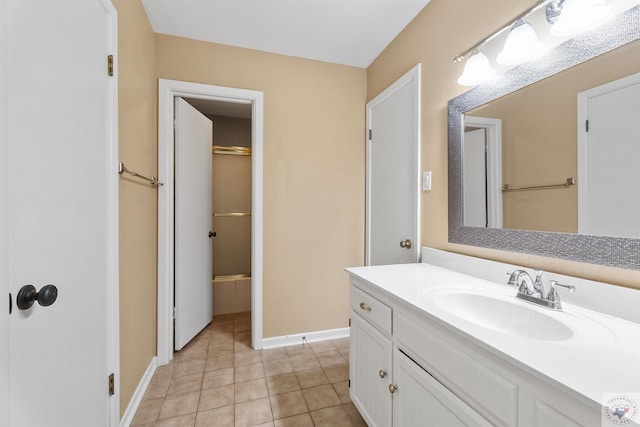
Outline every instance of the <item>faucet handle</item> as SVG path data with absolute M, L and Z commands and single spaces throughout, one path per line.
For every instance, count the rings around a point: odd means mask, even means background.
M 544 273 L 544 271 L 539 269 L 536 269 L 535 272 L 535 282 L 541 284 L 542 282 L 542 276 Z
M 549 292 L 546 298 L 548 301 L 556 303 L 557 307 L 560 308 L 560 298 L 556 288 L 561 287 L 567 289 L 572 294 L 575 290 L 575 285 L 567 285 L 559 283 L 554 280 L 550 280 L 550 287 Z

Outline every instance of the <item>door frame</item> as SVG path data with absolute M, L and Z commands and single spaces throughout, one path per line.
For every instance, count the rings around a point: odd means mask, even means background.
M 368 133 L 371 128 L 371 122 L 372 110 L 407 85 L 415 82 L 417 90 L 414 96 L 414 119 L 416 124 L 414 144 L 415 163 L 411 166 L 415 172 L 415 186 L 414 193 L 417 201 L 416 206 L 417 210 L 415 228 L 416 232 L 416 236 L 412 236 L 417 255 L 416 262 L 420 261 L 421 229 L 421 220 L 420 216 L 421 208 L 420 188 L 421 178 L 419 172 L 421 168 L 421 75 L 421 64 L 419 63 L 370 101 L 366 105 L 366 123 L 367 135 L 365 135 L 366 157 L 366 187 L 365 204 L 366 208 L 365 219 L 365 265 L 370 265 L 371 251 L 370 245 L 371 239 L 371 160 L 370 140 Z
M 475 116 L 464 116 L 464 126 L 470 126 L 476 128 L 481 128 L 485 130 L 485 138 L 487 149 L 487 215 L 488 228 L 502 228 L 503 222 L 502 183 L 502 120 L 500 119 Z
M 159 189 L 158 212 L 158 305 L 157 346 L 158 364 L 163 365 L 169 363 L 173 357 L 173 313 L 174 301 L 173 288 L 174 266 L 174 150 L 175 146 L 173 125 L 174 117 L 174 97 L 184 97 L 252 105 L 252 280 L 251 298 L 252 316 L 252 348 L 262 349 L 262 308 L 263 250 L 263 92 L 257 91 L 166 79 L 159 79 L 158 94 L 158 173 L 164 183 Z
M 110 54 L 114 56 L 114 74 L 108 81 L 108 101 L 106 122 L 109 133 L 104 151 L 107 169 L 113 172 L 105 176 L 104 187 L 106 194 L 108 210 L 106 214 L 107 230 L 107 284 L 106 319 L 107 353 L 105 369 L 115 375 L 115 394 L 110 397 L 105 394 L 109 408 L 109 425 L 114 427 L 120 424 L 120 356 L 119 333 L 119 209 L 118 138 L 118 23 L 117 12 L 111 0 L 98 0 L 109 17 Z M 6 172 L 8 168 L 8 150 L 7 121 L 8 114 L 6 58 L 7 51 L 6 16 L 6 2 L 0 0 L 0 87 L 0 163 L 0 228 L 0 302 L 5 308 L 9 304 L 8 297 L 11 288 L 8 275 L 8 178 Z M 10 417 L 9 410 L 9 345 L 0 345 L 0 425 L 8 425 Z M 0 343 L 9 343 L 9 316 L 0 316 Z
M 590 99 L 640 83 L 640 73 L 635 73 L 607 83 L 606 83 L 584 91 L 577 94 L 577 125 L 578 187 L 578 234 L 589 234 L 588 226 L 589 222 L 589 200 L 588 196 L 589 192 L 589 170 L 588 153 L 589 135 L 585 124 L 588 119 L 589 115 L 588 107 Z

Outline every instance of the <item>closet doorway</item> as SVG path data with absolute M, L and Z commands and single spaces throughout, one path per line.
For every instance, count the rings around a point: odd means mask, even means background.
M 174 262 L 175 252 L 175 172 L 174 105 L 175 98 L 182 98 L 213 121 L 213 138 L 211 150 L 213 177 L 211 183 L 203 183 L 211 188 L 213 199 L 211 215 L 214 252 L 212 262 L 214 271 L 211 284 L 214 290 L 213 315 L 236 311 L 251 311 L 251 344 L 254 349 L 262 349 L 262 134 L 263 116 L 261 92 L 169 80 L 159 79 L 159 173 L 167 184 L 159 195 L 158 240 L 158 364 L 167 364 L 173 357 Z M 223 303 L 223 307 L 216 307 L 215 298 L 228 299 L 229 289 L 233 290 L 232 299 Z M 216 292 L 215 281 L 226 282 L 226 290 Z M 228 174 L 231 169 L 235 176 Z

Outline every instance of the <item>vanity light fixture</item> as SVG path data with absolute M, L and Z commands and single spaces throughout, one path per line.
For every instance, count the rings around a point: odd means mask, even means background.
M 546 10 L 547 14 L 547 21 L 552 24 L 550 31 L 552 35 L 561 36 L 573 36 L 595 28 L 609 21 L 616 14 L 616 6 L 606 3 L 606 0 L 552 0 Z
M 460 85 L 467 86 L 475 86 L 490 79 L 496 75 L 496 70 L 492 68 L 486 55 L 479 51 L 468 59 L 465 65 L 463 73 L 457 80 Z
M 529 23 L 522 19 L 518 19 L 511 28 L 505 42 L 503 50 L 497 55 L 496 60 L 499 64 L 508 65 L 517 65 L 528 60 L 535 59 L 541 56 L 544 52 L 544 47 L 539 41 L 535 31 Z

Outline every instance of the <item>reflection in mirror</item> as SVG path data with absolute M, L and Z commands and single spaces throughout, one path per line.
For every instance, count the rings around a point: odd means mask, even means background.
M 484 84 L 449 102 L 449 173 L 450 241 L 609 265 L 640 269 L 640 227 L 640 198 L 636 196 L 640 177 L 636 163 L 640 156 L 640 76 L 640 6 L 634 6 L 605 27 L 564 43 L 542 58 L 507 71 L 499 80 Z M 500 162 L 490 167 L 487 127 L 481 124 L 491 119 L 500 124 L 494 132 L 501 135 Z M 502 191 L 507 185 L 511 188 L 559 185 L 555 188 L 534 189 L 526 191 Z M 576 185 L 565 185 L 569 177 Z M 500 212 L 494 212 L 500 202 L 502 206 Z M 472 173 L 478 173 L 475 178 L 467 177 Z M 478 145 L 487 147 L 486 154 Z M 498 194 L 491 201 L 490 193 Z

